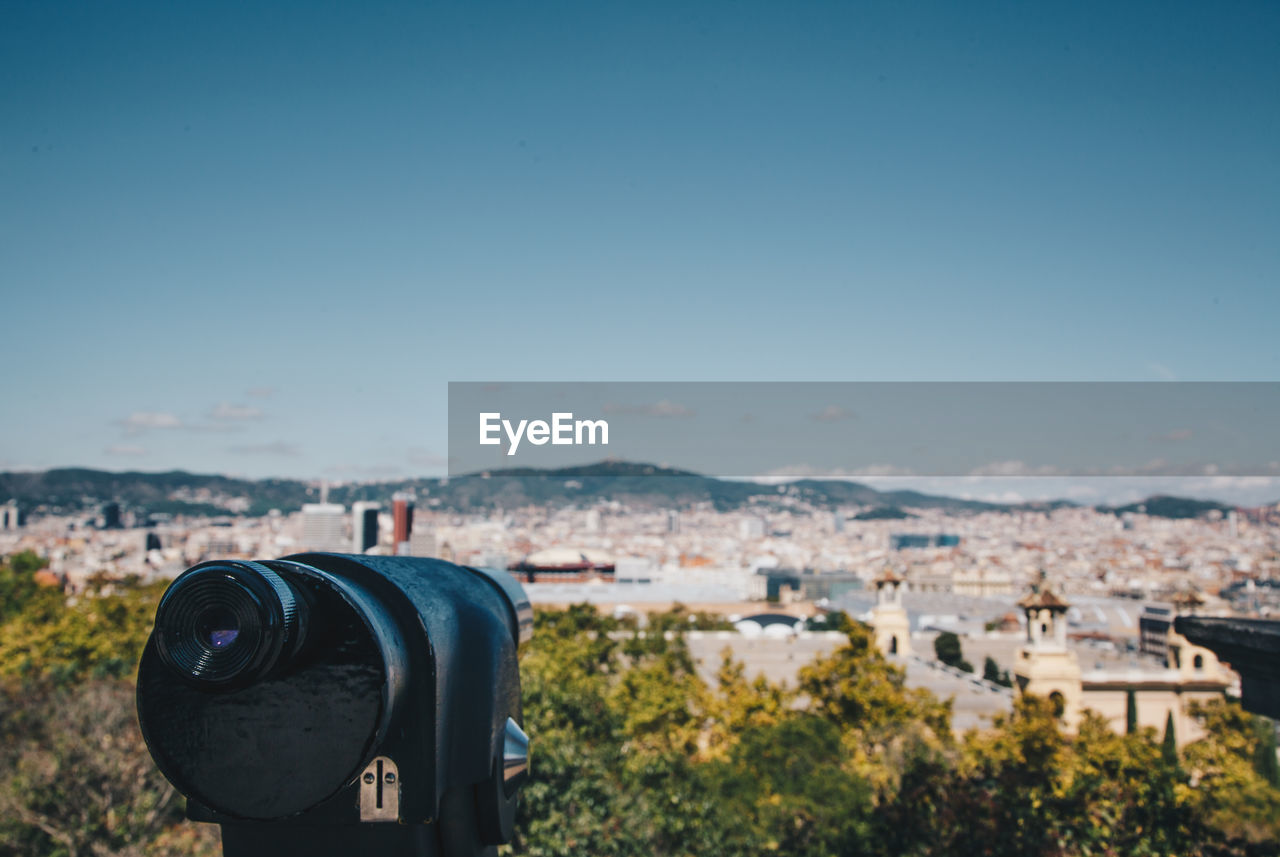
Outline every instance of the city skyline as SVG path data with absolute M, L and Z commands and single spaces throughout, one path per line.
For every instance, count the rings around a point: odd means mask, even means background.
M 70 466 L 360 479 L 423 475 L 444 470 L 448 380 L 1274 380 L 1280 372 L 1270 321 L 1279 309 L 1280 121 L 1272 106 L 1280 81 L 1280 11 L 1271 5 L 1089 4 L 1057 8 L 752 4 L 608 9 L 572 4 L 456 9 L 377 4 L 301 12 L 285 4 L 206 11 L 139 2 L 126 8 L 10 6 L 0 12 L 0 71 L 8 120 L 0 131 L 0 253 L 4 258 L 0 470 Z

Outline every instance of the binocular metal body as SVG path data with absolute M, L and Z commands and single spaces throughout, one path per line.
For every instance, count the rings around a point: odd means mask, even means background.
M 188 818 L 222 824 L 224 857 L 252 857 L 267 853 L 428 855 L 483 854 L 512 838 L 517 791 L 527 772 L 528 742 L 523 732 L 517 647 L 532 631 L 532 613 L 523 589 L 509 574 L 422 558 L 311 553 L 258 562 L 232 560 L 201 563 L 177 578 L 163 596 L 138 672 L 138 714 L 144 737 L 161 772 L 188 798 Z

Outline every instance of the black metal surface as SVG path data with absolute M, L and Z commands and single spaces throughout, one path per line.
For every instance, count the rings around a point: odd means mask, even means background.
M 325 857 L 329 855 L 346 857 L 434 857 L 440 853 L 435 830 L 428 825 L 402 825 L 388 824 L 345 827 L 312 827 L 224 824 L 222 830 L 224 857 L 286 857 L 293 854 L 302 857 Z
M 1174 629 L 1192 643 L 1209 649 L 1241 675 L 1242 705 L 1249 712 L 1280 719 L 1280 622 L 1268 620 L 1187 616 L 1175 618 Z
M 188 817 L 223 824 L 225 857 L 249 857 L 269 853 L 481 854 L 512 836 L 516 798 L 503 790 L 502 764 L 507 718 L 522 724 L 516 651 L 522 613 L 495 575 L 423 558 L 304 554 L 261 563 L 298 592 L 310 615 L 305 642 L 252 683 L 229 691 L 191 682 L 158 656 L 155 636 L 148 644 L 139 671 L 139 714 L 146 740 L 162 772 L 189 798 Z M 385 756 L 399 766 L 399 823 L 359 821 L 359 775 L 374 756 Z M 243 621 L 212 612 L 205 622 L 183 625 L 208 647 L 239 645 L 241 639 L 225 632 Z M 523 591 L 513 582 L 515 599 L 523 601 Z
M 414 624 L 426 631 L 426 648 L 409 650 L 413 707 L 426 706 L 425 716 L 411 715 L 410 721 L 429 742 L 410 751 L 411 757 L 421 753 L 437 762 L 427 789 L 403 773 L 402 818 L 413 821 L 437 819 L 441 797 L 455 783 L 477 784 L 493 776 L 493 762 L 500 757 L 507 716 L 522 724 L 519 678 L 514 641 L 518 630 L 511 627 L 512 610 L 503 594 L 478 572 L 440 560 L 397 556 L 352 556 L 333 554 L 300 554 L 285 559 L 319 567 L 368 587 L 387 604 L 410 612 L 399 620 Z M 404 751 L 384 753 L 398 760 Z
M 154 641 L 146 647 L 139 673 L 139 712 L 147 742 L 161 771 L 184 793 L 216 811 L 238 818 L 269 819 L 296 814 L 314 806 L 344 787 L 364 765 L 383 717 L 385 662 L 364 617 L 330 584 L 298 575 L 292 582 L 311 591 L 316 615 L 325 618 L 312 629 L 314 645 L 281 672 L 237 690 L 206 689 L 173 679 L 174 674 L 158 656 Z

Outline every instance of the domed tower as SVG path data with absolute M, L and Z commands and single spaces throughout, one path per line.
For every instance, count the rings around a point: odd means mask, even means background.
M 902 604 L 902 596 L 907 587 L 907 581 L 886 567 L 881 575 L 874 581 L 877 592 L 877 606 L 872 610 L 871 621 L 875 644 L 883 655 L 905 657 L 911 654 L 910 626 L 908 616 Z
M 1019 601 L 1026 617 L 1027 631 L 1026 641 L 1018 652 L 1014 671 L 1018 686 L 1023 693 L 1045 697 L 1051 700 L 1067 728 L 1073 729 L 1079 721 L 1082 705 L 1081 670 L 1075 653 L 1068 649 L 1066 637 L 1066 614 L 1070 605 L 1055 594 L 1046 585 Z

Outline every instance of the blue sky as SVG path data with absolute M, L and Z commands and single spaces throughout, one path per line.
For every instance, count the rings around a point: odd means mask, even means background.
M 1280 305 L 1280 8 L 1273 3 L 827 3 L 329 4 L 6 3 L 0 9 L 0 440 L 0 467 L 83 466 L 357 478 L 439 472 L 445 449 L 446 382 L 463 380 L 1273 380 L 1280 376 L 1274 325 Z

